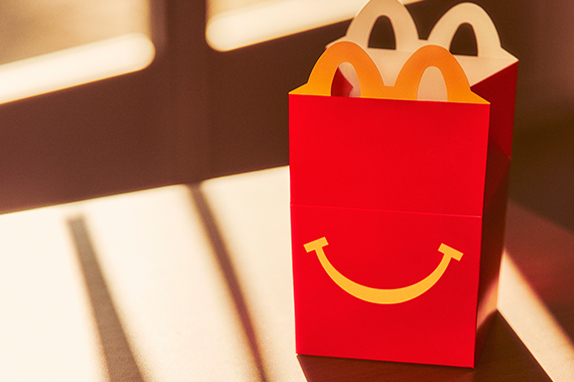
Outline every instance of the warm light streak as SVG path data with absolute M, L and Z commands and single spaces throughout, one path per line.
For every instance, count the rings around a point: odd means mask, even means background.
M 0 66 L 0 103 L 8 102 L 107 78 L 143 69 L 151 63 L 155 55 L 154 45 L 146 35 L 136 33 L 121 36 L 59 51 L 22 60 Z
M 353 18 L 368 0 L 347 0 L 343 1 L 321 0 L 269 0 L 238 9 L 225 10 L 209 16 L 206 33 L 207 41 L 212 48 L 221 51 L 226 51 L 292 34 Z M 410 3 L 418 0 L 406 0 L 402 3 Z M 216 0 L 211 0 L 211 2 L 219 2 Z
M 505 253 L 502 259 L 498 308 L 509 324 L 542 367 L 553 381 L 574 381 L 574 344 L 532 289 L 508 255 Z

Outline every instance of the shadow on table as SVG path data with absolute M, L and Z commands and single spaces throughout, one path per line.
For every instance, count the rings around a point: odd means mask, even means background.
M 356 382 L 367 381 L 371 382 L 382 381 L 388 382 L 415 381 L 425 382 L 430 381 L 458 381 L 463 382 L 496 381 L 500 382 L 509 381 L 552 381 L 549 378 L 502 316 L 497 313 L 487 338 L 479 361 L 475 369 L 382 362 L 299 355 L 298 360 L 306 377 L 309 382 L 320 382 L 335 381 L 340 382 L 351 381 Z
M 254 326 L 252 315 L 248 307 L 246 300 L 245 293 L 239 281 L 237 271 L 234 267 L 230 252 L 226 245 L 221 231 L 216 220 L 215 215 L 199 185 L 190 186 L 191 198 L 201 217 L 202 224 L 216 259 L 219 268 L 223 275 L 228 292 L 233 301 L 236 313 L 241 323 L 245 337 L 247 340 L 252 361 L 259 375 L 259 380 L 265 382 L 269 380 L 264 366 L 262 353 L 258 336 Z
M 70 230 L 83 277 L 89 297 L 92 310 L 103 352 L 106 370 L 109 382 L 144 382 L 143 378 L 130 347 L 98 260 L 98 256 L 93 244 L 84 216 L 78 216 L 68 219 L 67 223 Z

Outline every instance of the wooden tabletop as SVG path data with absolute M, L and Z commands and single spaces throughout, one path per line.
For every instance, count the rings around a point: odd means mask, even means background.
M 574 380 L 574 305 L 572 272 L 574 268 L 574 234 L 510 201 L 509 208 L 506 247 L 501 278 L 499 310 L 476 369 L 471 369 L 301 356 L 295 355 L 290 241 L 288 168 L 284 167 L 211 180 L 191 186 L 179 185 L 0 216 L 0 302 L 4 308 L 0 320 L 0 380 L 5 381 L 319 381 L 563 381 Z

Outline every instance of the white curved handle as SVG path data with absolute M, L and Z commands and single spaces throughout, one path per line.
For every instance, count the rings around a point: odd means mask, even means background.
M 453 38 L 460 25 L 467 23 L 473 27 L 477 41 L 477 52 L 479 57 L 499 57 L 504 51 L 501 46 L 498 33 L 490 17 L 483 8 L 473 3 L 462 3 L 453 7 L 443 15 L 435 25 L 430 34 L 428 40 L 429 43 L 439 45 L 449 49 Z
M 367 49 L 369 40 L 373 26 L 379 17 L 383 16 L 387 16 L 391 22 L 395 33 L 396 43 L 396 50 L 408 51 L 413 52 L 419 45 L 419 38 L 416 26 L 410 14 L 404 5 L 397 0 L 371 0 L 363 7 L 352 21 L 345 36 L 340 40 L 353 41 L 365 49 Z

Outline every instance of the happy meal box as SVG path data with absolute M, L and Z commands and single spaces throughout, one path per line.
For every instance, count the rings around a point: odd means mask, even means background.
M 394 21 L 398 51 L 373 54 L 372 50 L 349 36 L 330 45 L 314 66 L 307 83 L 289 94 L 291 213 L 296 333 L 296 348 L 298 354 L 474 367 L 496 306 L 498 275 L 504 230 L 511 141 L 516 62 L 501 69 L 497 58 L 490 66 L 492 73 L 473 85 L 461 60 L 447 50 L 446 34 L 454 35 L 459 23 L 479 18 L 457 10 L 477 8 L 463 4 L 450 10 L 437 24 L 428 41 L 414 39 L 404 46 L 399 43 L 411 26 L 400 29 Z M 332 96 L 338 76 L 344 76 L 357 92 L 354 97 Z M 392 0 L 367 3 L 393 4 L 396 13 L 386 12 L 391 20 L 405 9 Z M 384 67 L 381 63 L 387 55 L 396 57 L 395 66 Z M 484 41 L 479 40 L 479 55 L 468 60 L 482 60 Z M 371 13 L 370 22 L 385 13 L 379 8 Z M 352 76 L 342 73 L 343 63 L 352 69 Z M 437 74 L 442 88 L 436 93 Z M 403 13 L 402 22 L 413 25 Z M 434 69 L 433 78 L 427 75 L 429 67 Z M 353 30 L 361 12 L 348 29 Z M 507 89 L 497 93 L 496 86 Z

